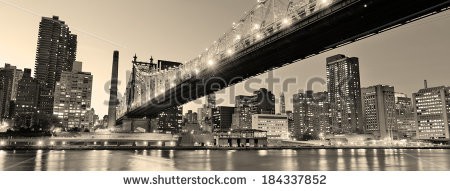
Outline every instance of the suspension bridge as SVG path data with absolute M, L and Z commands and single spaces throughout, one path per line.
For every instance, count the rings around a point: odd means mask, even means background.
M 252 77 L 324 52 L 339 47 L 346 45 L 447 10 L 450 6 L 450 0 L 303 0 L 258 0 L 255 6 L 250 10 L 239 20 L 232 24 L 230 30 L 226 32 L 209 47 L 189 61 L 182 64 L 169 63 L 172 67 L 164 68 L 152 61 L 146 63 L 133 61 L 133 72 L 126 94 L 126 100 L 121 102 L 117 109 L 116 123 L 120 125 L 125 118 L 142 118 L 154 116 L 168 108 L 184 104 Z

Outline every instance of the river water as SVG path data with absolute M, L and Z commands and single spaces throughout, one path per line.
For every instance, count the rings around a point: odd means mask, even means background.
M 204 171 L 318 171 L 326 170 L 331 171 L 415 171 L 419 170 L 434 171 L 450 170 L 450 150 L 440 149 L 326 149 L 304 150 L 258 150 L 246 151 L 224 150 L 150 150 L 128 151 L 91 150 L 79 151 L 72 150 L 62 151 L 8 151 L 0 150 L 0 170 L 25 171 L 123 171 L 169 171 L 173 170 Z

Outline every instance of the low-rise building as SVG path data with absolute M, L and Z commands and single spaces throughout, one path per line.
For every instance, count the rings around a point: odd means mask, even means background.
M 268 132 L 267 133 L 267 138 L 270 140 L 288 140 L 289 138 L 288 123 L 288 116 L 286 115 L 261 114 L 254 114 L 252 117 L 252 129 L 260 130 Z

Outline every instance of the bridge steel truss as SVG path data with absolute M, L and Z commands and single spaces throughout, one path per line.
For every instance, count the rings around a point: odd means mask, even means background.
M 170 107 L 181 105 L 230 86 L 249 78 L 327 51 L 421 19 L 449 9 L 450 5 L 450 0 L 322 0 L 259 0 L 256 6 L 237 22 L 233 23 L 231 30 L 226 33 L 196 57 L 178 68 L 162 71 L 155 70 L 147 71 L 140 71 L 141 76 L 152 76 L 152 78 L 141 78 L 136 82 L 136 86 L 153 88 L 134 88 L 134 94 L 144 95 L 138 101 L 134 99 L 127 109 L 121 109 L 117 117 L 118 125 L 126 117 L 134 118 L 151 117 Z

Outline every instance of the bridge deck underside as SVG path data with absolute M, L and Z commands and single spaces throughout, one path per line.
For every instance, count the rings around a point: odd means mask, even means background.
M 126 117 L 132 118 L 151 117 L 170 107 L 181 105 L 252 77 L 268 71 L 320 53 L 384 31 L 391 28 L 408 23 L 418 18 L 445 10 L 450 6 L 450 0 L 417 0 L 413 1 L 407 0 L 344 0 L 336 3 L 327 8 L 308 17 L 277 33 L 218 63 L 213 67 L 203 72 L 195 79 L 183 82 L 170 90 L 165 95 L 126 113 L 124 117 L 118 118 L 118 124 Z

